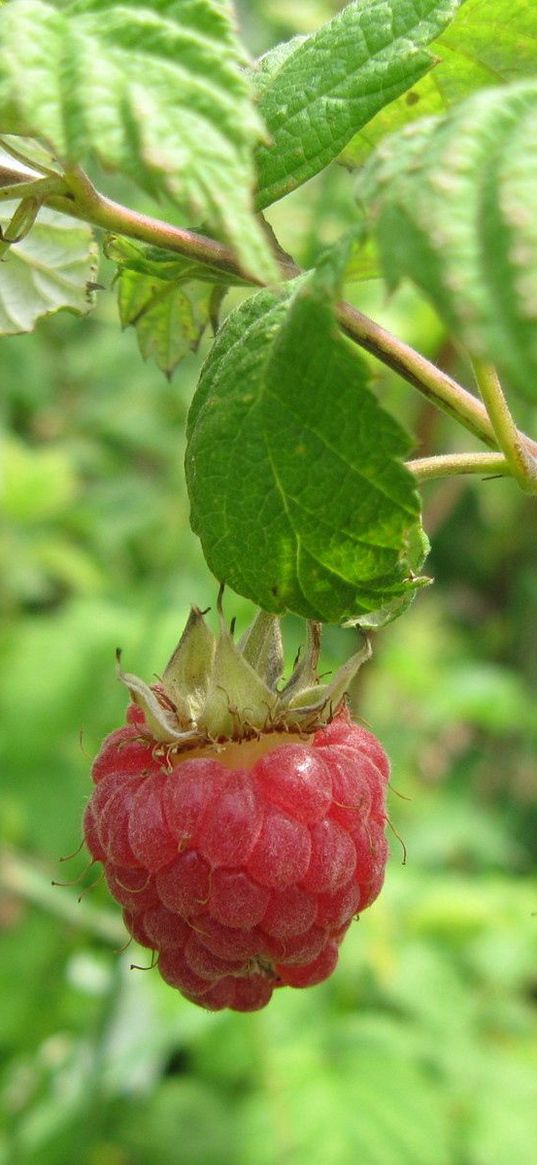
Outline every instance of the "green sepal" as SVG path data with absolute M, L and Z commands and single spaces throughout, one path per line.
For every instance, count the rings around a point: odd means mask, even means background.
M 300 690 L 289 700 L 288 707 L 294 711 L 300 712 L 302 715 L 320 713 L 325 707 L 329 712 L 328 720 L 340 706 L 343 700 L 352 680 L 362 664 L 370 658 L 372 653 L 369 639 L 366 639 L 363 645 L 336 673 L 331 683 L 327 685 L 316 685 L 310 688 Z
M 162 705 L 153 689 L 138 677 L 130 673 L 124 673 L 120 666 L 120 654 L 118 651 L 118 664 L 117 675 L 119 680 L 128 688 L 132 701 L 142 709 L 148 727 L 155 741 L 177 744 L 185 744 L 197 738 L 197 733 L 194 729 L 188 732 L 182 731 L 176 712 Z
M 264 676 L 266 683 L 273 688 L 282 675 L 284 664 L 283 645 L 279 619 L 275 616 L 260 610 L 257 616 L 240 640 L 239 646 L 244 658 L 260 675 Z
M 188 724 L 197 723 L 206 700 L 213 668 L 216 648 L 216 640 L 198 608 L 193 607 L 178 645 L 169 661 L 162 677 L 164 689 L 176 706 L 178 718 Z
M 204 707 L 200 714 L 200 721 L 211 738 L 242 736 L 249 728 L 258 729 L 270 719 L 276 709 L 277 697 L 243 656 L 226 628 L 222 627 L 217 642 L 212 673 Z
M 319 684 L 317 672 L 320 648 L 320 624 L 311 621 L 308 626 L 308 647 L 298 657 L 288 682 L 279 690 L 278 684 L 283 668 L 283 650 L 278 617 L 260 611 L 238 643 L 225 623 L 219 601 L 220 628 L 217 637 L 209 628 L 201 611 L 193 606 L 181 639 L 157 685 L 151 687 L 137 677 L 120 669 L 118 656 L 118 678 L 126 685 L 134 702 L 143 710 L 147 728 L 154 739 L 176 752 L 211 743 L 248 739 L 267 732 L 287 732 L 309 735 L 330 721 L 340 707 L 350 683 L 360 666 L 371 654 L 369 641 L 339 669 L 329 684 Z

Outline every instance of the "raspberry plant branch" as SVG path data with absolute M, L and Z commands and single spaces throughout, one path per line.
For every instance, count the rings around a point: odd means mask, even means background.
M 440 409 L 457 420 L 485 444 L 492 448 L 497 448 L 497 438 L 486 409 L 477 398 L 426 358 L 348 303 L 339 304 L 337 315 L 345 334 L 403 378 Z M 537 453 L 537 444 L 525 435 L 519 434 L 520 440 Z
M 235 281 L 262 287 L 262 281 L 245 271 L 231 248 L 205 235 L 132 210 L 100 193 L 80 167 L 74 167 L 61 176 L 61 193 L 57 186 L 43 196 L 43 204 L 112 234 L 119 234 L 184 256 L 220 271 Z M 498 449 L 499 439 L 486 407 L 470 392 L 419 353 L 347 302 L 337 305 L 337 319 L 348 337 L 394 371 L 441 410 L 454 418 L 480 440 L 494 450 Z M 424 472 L 428 478 L 462 472 L 483 472 L 483 463 L 468 453 L 460 464 L 455 458 L 442 462 L 441 473 L 433 475 L 427 466 Z M 301 273 L 301 269 L 276 246 L 276 256 L 282 277 L 291 280 Z M 515 428 L 516 444 L 530 463 L 537 454 L 537 443 Z M 0 165 L 0 201 L 4 187 L 9 184 L 11 198 L 17 187 L 17 171 Z M 20 173 L 19 182 L 26 184 L 31 176 Z M 29 167 L 34 164 L 20 154 L 18 159 Z M 512 473 L 513 458 L 507 458 Z

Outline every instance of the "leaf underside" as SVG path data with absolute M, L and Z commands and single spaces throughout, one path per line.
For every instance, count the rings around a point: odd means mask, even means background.
M 181 360 L 191 351 L 196 351 L 208 324 L 216 331 L 220 306 L 227 289 L 222 273 L 180 255 L 173 255 L 159 248 L 147 246 L 113 235 L 107 237 L 104 248 L 107 257 L 117 264 L 118 271 L 117 284 L 119 316 L 123 327 L 133 326 L 136 331 L 140 350 L 144 359 L 152 358 L 163 372 L 170 377 Z
M 90 288 L 97 272 L 97 248 L 90 228 L 43 207 L 29 235 L 12 246 L 2 263 L 0 278 L 0 336 L 31 331 L 39 318 L 65 308 L 84 315 L 93 306 L 94 295 Z M 15 204 L 5 203 L 0 206 L 0 225 L 5 228 L 15 209 Z
M 221 0 L 162 0 L 146 5 L 127 0 L 112 5 L 103 0 L 75 0 L 59 9 L 41 0 L 15 0 L 0 10 L 0 133 L 36 138 L 53 150 L 65 168 L 97 159 L 104 167 L 128 175 L 155 197 L 165 196 L 185 208 L 195 221 L 206 220 L 212 231 L 235 247 L 244 269 L 262 279 L 274 277 L 274 266 L 265 239 L 250 207 L 254 177 L 252 152 L 264 131 L 250 97 L 244 54 L 235 35 L 229 6 Z

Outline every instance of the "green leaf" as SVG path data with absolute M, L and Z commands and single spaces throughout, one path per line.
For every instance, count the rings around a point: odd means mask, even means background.
M 208 563 L 216 576 L 269 612 L 293 611 L 302 616 L 332 622 L 374 610 L 413 591 L 418 584 L 410 565 L 419 521 L 419 503 L 412 476 L 401 463 L 410 442 L 398 423 L 384 411 L 368 388 L 365 362 L 337 330 L 332 310 L 329 272 L 286 288 L 279 296 L 264 291 L 246 302 L 228 318 L 205 365 L 189 415 L 186 469 L 192 509 L 192 527 L 200 536 Z
M 213 289 L 206 283 L 193 283 L 183 286 L 141 275 L 131 271 L 122 271 L 118 283 L 118 305 L 122 327 L 135 326 L 141 354 L 145 359 L 153 357 L 158 366 L 167 376 L 171 376 L 177 365 L 189 351 L 196 351 L 209 321 L 213 300 Z
M 384 141 L 363 170 L 358 185 L 358 198 L 364 205 L 377 236 L 385 278 L 392 289 L 402 277 L 409 277 L 425 292 L 455 337 L 474 355 L 493 361 L 512 383 L 535 399 L 537 392 L 537 160 L 529 145 L 537 136 L 537 82 L 525 82 L 480 92 L 455 108 L 443 119 L 427 119 Z
M 410 87 L 432 67 L 434 59 L 424 48 L 454 18 L 460 0 L 370 0 L 349 4 L 331 21 L 286 54 L 280 46 L 260 71 L 259 108 L 270 135 L 270 143 L 257 149 L 258 187 L 257 206 L 262 208 L 282 197 L 317 173 L 339 154 L 350 138 L 382 108 Z
M 383 137 L 395 132 L 413 120 L 442 113 L 450 106 L 483 87 L 534 76 L 537 70 L 537 7 L 534 0 L 465 0 L 453 22 L 438 39 L 430 45 L 430 50 L 439 59 L 434 69 L 414 85 L 412 89 L 382 109 L 364 129 L 352 139 L 342 153 L 341 160 L 345 165 L 360 166 Z
M 30 233 L 18 243 L 12 245 L 1 266 L 0 285 L 0 336 L 31 331 L 39 318 L 65 308 L 83 315 L 93 306 L 94 296 L 89 286 L 95 279 L 97 268 L 97 248 L 93 240 L 91 228 L 43 207 Z M 14 213 L 16 203 L 0 203 L 0 226 L 5 228 Z
M 159 248 L 143 246 L 119 237 L 110 236 L 105 243 L 105 254 L 118 264 L 118 306 L 122 327 L 135 326 L 140 350 L 144 360 L 152 356 L 159 367 L 169 378 L 179 362 L 191 351 L 196 351 L 208 323 L 216 328 L 219 307 L 227 289 L 222 273 L 182 256 L 174 256 Z
M 158 0 L 143 5 L 130 0 L 111 5 L 104 0 L 74 0 L 60 10 L 40 0 L 15 0 L 0 10 L 0 132 L 33 137 L 51 147 L 66 167 L 96 158 L 105 168 L 118 170 L 134 179 L 154 196 L 164 195 L 188 208 L 190 214 L 208 221 L 213 231 L 234 246 L 245 269 L 262 279 L 274 277 L 274 266 L 265 238 L 250 209 L 253 180 L 252 150 L 264 131 L 250 100 L 244 54 L 234 32 L 228 0 Z
M 376 246 L 373 238 L 367 233 L 362 222 L 341 236 L 322 253 L 317 263 L 318 276 L 322 278 L 324 273 L 332 272 L 328 280 L 333 280 L 340 297 L 343 293 L 344 284 L 362 281 L 380 277 L 382 273 Z

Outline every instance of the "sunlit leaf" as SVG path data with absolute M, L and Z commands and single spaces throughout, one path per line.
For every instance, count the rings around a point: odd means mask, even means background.
M 348 144 L 340 158 L 347 165 L 359 166 L 383 137 L 399 130 L 413 120 L 445 112 L 451 105 L 483 87 L 534 76 L 537 68 L 537 7 L 533 0 L 465 0 L 452 23 L 429 47 L 437 62 L 433 70 L 414 84 L 410 90 L 381 110 Z
M 265 207 L 305 182 L 335 158 L 354 134 L 382 108 L 410 87 L 432 67 L 435 59 L 425 48 L 453 18 L 460 0 L 370 0 L 350 3 L 331 21 L 305 40 L 295 39 L 290 46 L 281 46 L 261 60 L 259 68 L 259 107 L 270 136 L 270 141 L 257 149 L 258 186 L 257 206 Z

